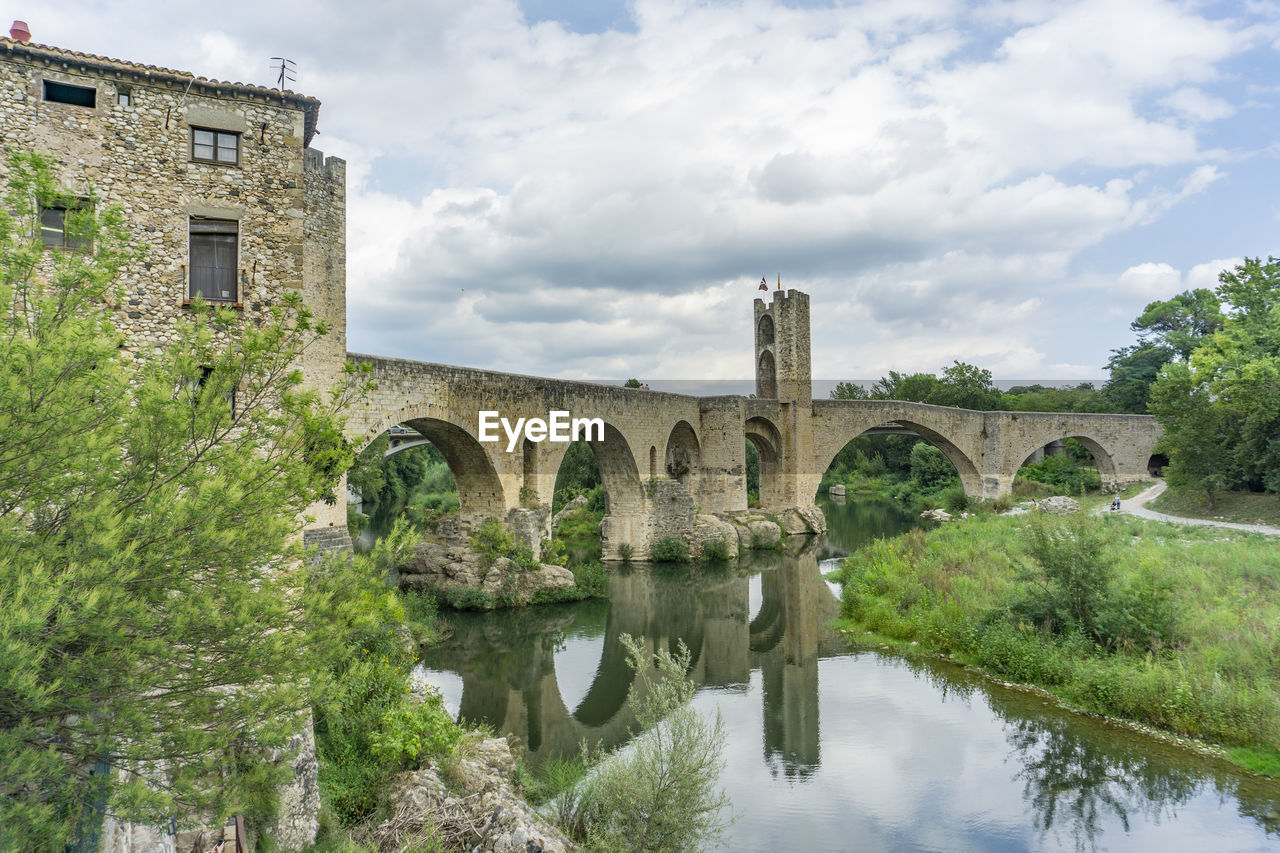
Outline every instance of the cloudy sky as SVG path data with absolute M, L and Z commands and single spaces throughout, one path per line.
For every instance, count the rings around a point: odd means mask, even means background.
M 1215 282 L 1218 271 L 1241 257 L 1280 254 L 1280 3 L 1143 0 L 956 2 L 945 0 L 741 0 L 481 0 L 221 2 L 216 5 L 129 0 L 11 3 L 40 43 L 269 85 L 271 55 L 297 61 L 297 89 L 323 100 L 316 147 L 349 160 L 349 347 L 358 351 L 565 377 L 738 378 L 751 376 L 751 303 L 762 276 L 812 294 L 815 378 L 875 378 L 890 370 L 936 370 L 958 358 L 987 367 L 999 378 L 1099 378 L 1110 349 L 1132 342 L 1127 324 L 1149 300 Z

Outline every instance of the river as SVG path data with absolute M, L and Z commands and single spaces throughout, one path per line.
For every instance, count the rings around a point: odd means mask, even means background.
M 581 739 L 621 745 L 631 734 L 625 703 L 630 678 L 617 637 L 625 632 L 671 648 L 682 639 L 694 653 L 691 677 L 700 685 L 693 703 L 706 714 L 721 714 L 727 739 L 724 784 L 735 816 L 725 848 L 737 851 L 813 850 L 902 851 L 1280 851 L 1280 784 L 1239 773 L 1230 766 L 1099 721 L 1059 710 L 1037 697 L 1001 687 L 950 664 L 851 648 L 828 624 L 838 613 L 837 589 L 822 578 L 840 556 L 871 538 L 906 531 L 916 521 L 884 501 L 824 505 L 830 529 L 827 537 L 789 539 L 786 553 L 751 554 L 731 569 L 704 571 L 637 566 L 613 576 L 608 600 L 491 614 L 447 613 L 453 636 L 425 654 L 418 674 L 441 690 L 451 711 L 520 737 L 528 762 L 576 753 Z

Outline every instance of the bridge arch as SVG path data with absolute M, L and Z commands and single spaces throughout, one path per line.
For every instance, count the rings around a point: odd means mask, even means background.
M 954 467 L 966 494 L 973 497 L 982 497 L 982 476 L 977 464 L 950 438 L 941 432 L 917 420 L 900 416 L 893 418 L 893 422 L 917 435 L 942 452 Z M 816 460 L 820 463 L 818 472 L 824 472 L 830 467 L 836 456 L 849 442 L 876 427 L 860 429 L 856 434 L 850 435 L 832 449 L 831 444 L 823 453 L 824 458 Z
M 425 441 L 406 441 L 389 450 L 387 456 L 429 443 L 439 450 L 449 468 L 458 490 L 459 507 L 458 520 L 462 530 L 469 530 L 488 517 L 504 518 L 507 510 L 505 491 L 494 462 L 488 451 L 468 429 L 439 412 L 408 409 L 389 415 L 378 428 L 365 434 L 359 449 L 363 449 L 391 427 L 402 424 L 420 434 Z
M 1112 487 L 1118 483 L 1119 477 L 1113 453 L 1097 439 L 1081 434 L 1073 434 L 1069 431 L 1061 434 L 1048 434 L 1037 438 L 1037 443 L 1029 447 L 1022 447 L 1013 457 L 1019 461 L 1019 469 L 1028 462 L 1037 451 L 1054 442 L 1069 438 L 1077 441 L 1087 449 L 1093 457 L 1098 469 L 1099 476 L 1104 487 Z
M 483 445 L 465 429 L 448 421 L 435 418 L 419 417 L 403 422 L 418 432 L 439 450 L 448 465 L 458 489 L 459 505 L 459 520 L 464 528 L 469 528 L 489 517 L 504 519 L 507 508 L 503 486 L 493 462 Z

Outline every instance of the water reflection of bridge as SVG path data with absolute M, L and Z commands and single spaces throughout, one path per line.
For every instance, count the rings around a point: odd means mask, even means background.
M 817 544 L 807 537 L 799 553 L 760 553 L 719 578 L 690 580 L 687 566 L 668 572 L 658 568 L 614 575 L 609 601 L 456 619 L 452 640 L 428 655 L 431 668 L 457 671 L 463 678 L 460 716 L 518 736 L 525 741 L 527 761 L 576 754 L 582 741 L 613 747 L 631 736 L 634 722 L 625 704 L 633 679 L 618 638 L 623 632 L 643 639 L 648 649 L 674 648 L 682 640 L 692 653 L 690 676 L 700 687 L 746 690 L 753 670 L 759 670 L 762 685 L 765 759 L 788 775 L 807 775 L 819 766 L 818 658 L 846 651 L 843 642 L 826 626 L 837 614 L 838 604 L 819 573 Z M 577 706 L 570 709 L 561 694 L 554 654 L 567 635 L 604 638 L 595 678 Z M 759 572 L 760 604 L 754 615 L 750 610 L 753 573 Z

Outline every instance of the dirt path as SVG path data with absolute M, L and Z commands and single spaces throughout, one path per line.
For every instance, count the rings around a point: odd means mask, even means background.
M 1262 533 L 1271 536 L 1280 536 L 1280 528 L 1266 525 L 1236 523 L 1209 519 L 1200 519 L 1168 515 L 1148 509 L 1144 505 L 1166 491 L 1167 484 L 1161 481 L 1132 498 L 1121 501 L 1121 511 L 1130 514 L 1147 519 L 1199 526 L 1210 526 Z

